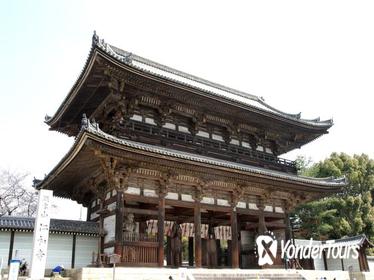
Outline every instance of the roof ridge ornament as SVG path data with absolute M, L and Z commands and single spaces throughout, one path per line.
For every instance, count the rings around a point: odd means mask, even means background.
M 84 113 L 81 120 L 81 130 L 86 129 L 89 127 L 90 123 L 90 122 L 85 113 Z
M 130 52 L 124 52 L 120 54 L 112 49 L 115 46 L 112 46 L 104 41 L 104 39 L 100 39 L 95 30 L 92 37 L 92 45 L 93 47 L 97 46 L 98 47 L 104 51 L 117 59 L 118 59 L 124 63 L 128 64 L 132 64 L 133 54 Z
M 94 46 L 98 44 L 99 42 L 99 37 L 96 32 L 96 31 L 95 29 L 92 37 L 92 45 Z
M 92 130 L 100 132 L 101 131 L 99 125 L 93 118 L 91 122 L 85 113 L 84 113 L 81 120 L 81 131 L 85 130 L 89 130 L 92 131 Z

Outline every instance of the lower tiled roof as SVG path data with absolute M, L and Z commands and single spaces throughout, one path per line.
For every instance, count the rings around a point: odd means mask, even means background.
M 85 235 L 98 235 L 99 229 L 98 224 L 95 222 L 79 221 L 69 220 L 51 219 L 50 224 L 50 232 L 55 232 L 72 234 Z M 35 218 L 27 217 L 20 217 L 4 216 L 0 218 L 0 230 L 30 231 L 33 231 L 35 222 Z

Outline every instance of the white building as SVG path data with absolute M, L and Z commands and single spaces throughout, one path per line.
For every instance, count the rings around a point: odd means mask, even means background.
M 50 269 L 58 265 L 63 265 L 67 269 L 84 267 L 92 263 L 92 255 L 97 252 L 98 236 L 98 223 L 92 222 L 51 219 L 50 228 L 50 233 L 48 245 L 46 269 Z M 10 263 L 10 259 L 25 259 L 30 265 L 33 239 L 34 218 L 16 217 L 0 217 L 0 258 L 5 266 Z
M 295 245 L 307 246 L 310 244 L 313 246 L 322 246 L 325 248 L 321 258 L 317 258 L 305 260 L 300 260 L 303 266 L 313 266 L 308 269 L 323 270 L 336 270 L 349 271 L 351 266 L 353 272 L 364 271 L 374 271 L 374 264 L 369 265 L 368 258 L 365 252 L 366 248 L 374 246 L 367 238 L 365 235 L 359 235 L 357 236 L 334 240 L 320 241 L 313 240 L 313 241 L 302 239 L 295 239 Z M 332 254 L 328 254 L 328 248 L 338 247 L 342 247 L 344 253 L 346 248 L 356 246 L 360 248 L 358 251 L 358 258 L 354 258 L 351 252 L 347 258 L 335 258 Z

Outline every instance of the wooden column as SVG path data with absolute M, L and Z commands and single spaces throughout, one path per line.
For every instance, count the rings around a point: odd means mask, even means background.
M 238 230 L 238 225 L 237 216 L 236 207 L 232 207 L 231 209 L 230 218 L 231 222 L 232 242 L 231 246 L 232 254 L 231 252 L 232 258 L 232 268 L 239 268 L 239 244 L 238 235 L 239 237 Z
M 201 230 L 201 206 L 200 199 L 195 199 L 194 214 L 194 222 L 195 232 L 194 230 L 195 238 L 195 267 L 200 268 L 201 268 L 202 264 L 202 249 Z
M 264 234 L 267 230 L 265 219 L 264 213 L 265 205 L 263 201 L 261 199 L 260 202 L 258 206 L 259 212 L 258 230 L 258 234 Z
M 104 249 L 104 238 L 105 234 L 104 227 L 104 219 L 103 215 L 105 214 L 104 203 L 104 201 L 105 197 L 100 199 L 100 210 L 96 212 L 99 214 L 99 231 L 98 248 L 98 252 L 97 265 L 100 267 L 104 266 L 103 265 L 101 255 L 103 253 Z
M 121 190 L 117 190 L 116 209 L 115 230 L 115 244 L 114 253 L 121 256 L 122 258 L 123 248 L 123 231 L 124 211 L 124 192 Z
M 360 247 L 359 252 L 359 260 L 358 258 L 360 270 L 362 272 L 369 271 L 367 260 L 366 256 L 365 249 L 364 247 Z
M 75 262 L 76 246 L 76 234 L 73 234 L 72 247 L 72 251 L 71 266 L 72 269 L 75 268 Z
M 14 241 L 15 231 L 11 231 L 10 234 L 9 252 L 8 253 L 8 266 L 9 266 L 12 259 L 13 251 Z
M 191 266 L 191 268 L 194 264 L 194 253 L 193 255 L 194 248 L 193 250 L 194 246 L 194 241 L 193 237 L 189 237 L 188 240 L 188 256 L 189 266 Z
M 327 271 L 328 270 L 327 259 L 325 250 L 322 251 L 322 252 L 324 264 L 324 269 Z
M 286 209 L 285 218 L 285 226 L 286 224 L 285 233 L 285 237 L 286 241 L 290 240 L 293 241 L 292 238 L 292 229 L 290 221 L 290 217 L 288 212 Z
M 164 231 L 165 211 L 165 195 L 164 193 L 160 193 L 159 197 L 158 214 L 158 261 L 158 265 L 159 267 L 163 267 L 164 263 Z

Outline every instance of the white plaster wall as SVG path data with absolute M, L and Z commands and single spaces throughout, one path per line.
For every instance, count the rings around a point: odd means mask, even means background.
M 75 268 L 78 268 L 85 267 L 90 264 L 91 264 L 92 258 L 92 253 L 94 252 L 96 256 L 98 244 L 98 238 L 96 237 L 84 236 L 77 236 L 76 239 Z
M 324 262 L 323 257 L 321 258 L 315 258 L 314 260 L 314 264 L 315 270 L 325 270 Z
M 27 263 L 31 264 L 32 241 L 33 243 L 33 233 L 29 232 L 15 232 L 13 250 L 12 254 L 12 258 L 16 258 L 16 251 L 17 253 L 17 258 L 20 259 L 25 259 Z M 8 247 L 9 249 L 9 244 Z
M 47 255 L 47 259 L 46 268 L 53 268 L 58 265 L 64 265 L 65 269 L 71 268 L 72 254 L 72 250 L 73 236 L 71 235 L 54 234 L 50 234 L 49 238 Z
M 374 273 L 374 257 L 368 257 L 368 261 L 369 269 L 371 273 Z
M 107 233 L 104 238 L 104 243 L 107 243 L 115 240 L 115 215 L 112 215 L 105 218 L 104 219 L 103 225 L 104 229 L 106 232 Z
M 344 270 L 349 270 L 349 266 L 352 266 L 353 267 L 353 271 L 360 271 L 359 263 L 358 259 L 348 258 L 349 259 L 345 259 L 343 260 L 344 266 Z
M 341 259 L 339 258 L 333 258 L 330 256 L 331 257 L 326 259 L 328 270 L 342 270 L 342 268 Z
M 0 232 L 0 263 L 2 258 L 3 262 L 3 266 L 6 266 L 8 262 L 8 256 L 9 252 L 10 240 L 11 233 L 10 232 L 2 231 L 4 232 Z

